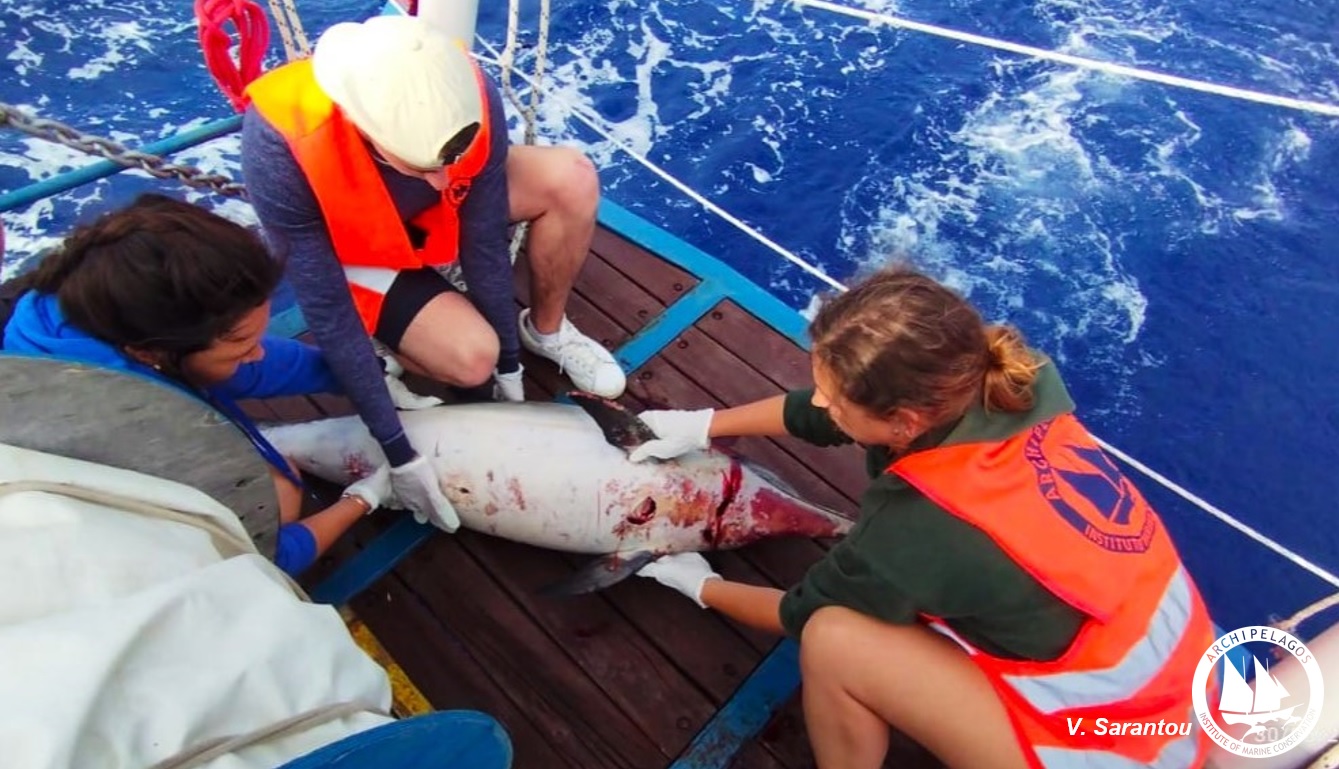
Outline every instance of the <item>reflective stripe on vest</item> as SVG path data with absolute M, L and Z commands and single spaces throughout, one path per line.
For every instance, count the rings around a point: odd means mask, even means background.
M 1053 714 L 1063 710 L 1089 707 L 1123 701 L 1132 697 L 1147 685 L 1164 667 L 1190 627 L 1193 589 L 1184 568 L 1179 567 L 1170 581 L 1149 624 L 1147 634 L 1134 645 L 1118 663 L 1103 669 L 1058 672 L 1023 676 L 1005 674 L 1001 677 L 1040 713 Z
M 274 68 L 248 86 L 247 93 L 258 112 L 283 136 L 317 199 L 337 259 L 343 266 L 403 270 L 451 264 L 458 256 L 460 232 L 458 210 L 474 180 L 487 164 L 491 146 L 488 91 L 481 70 L 473 64 L 484 110 L 479 130 L 466 152 L 446 170 L 450 182 L 436 203 L 413 217 L 411 225 L 426 234 L 422 246 L 415 248 L 363 137 L 317 85 L 309 58 Z M 351 282 L 352 299 L 367 332 L 373 333 L 385 293 Z

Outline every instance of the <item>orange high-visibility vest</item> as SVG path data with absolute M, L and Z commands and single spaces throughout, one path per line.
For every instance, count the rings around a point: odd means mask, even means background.
M 1203 765 L 1210 740 L 1195 720 L 1192 703 L 1192 681 L 1199 659 L 1214 639 L 1210 618 L 1159 517 L 1072 415 L 1065 414 L 1003 441 L 952 445 L 908 454 L 887 467 L 939 506 L 986 532 L 1010 557 L 1051 592 L 1089 617 L 1069 649 L 1057 660 L 1040 662 L 1002 659 L 971 646 L 935 618 L 925 619 L 963 645 L 994 685 L 1006 708 L 1032 768 L 1057 769 L 1076 766 L 1185 768 Z M 1189 724 L 1190 734 L 1097 734 L 1099 718 L 1123 722 Z
M 248 86 L 247 93 L 258 111 L 285 139 L 319 203 L 338 261 L 346 267 L 371 267 L 404 270 L 449 264 L 457 259 L 459 248 L 459 206 L 488 160 L 491 142 L 487 91 L 481 70 L 473 64 L 484 110 L 479 131 L 467 151 L 446 170 L 451 181 L 438 202 L 416 216 L 410 223 L 427 234 L 422 248 L 414 248 L 362 136 L 317 84 L 309 58 L 274 68 Z M 383 294 L 350 282 L 352 298 L 368 334 L 373 333 L 384 299 Z

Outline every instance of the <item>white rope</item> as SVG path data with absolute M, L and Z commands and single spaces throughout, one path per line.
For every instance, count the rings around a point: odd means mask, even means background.
M 845 292 L 846 288 L 842 283 L 786 249 L 676 178 L 642 155 L 613 137 L 600 117 L 588 111 L 584 106 L 564 101 L 563 105 L 576 117 L 614 146 L 626 153 L 662 179 L 705 208 L 723 219 L 771 250 L 835 289 Z M 496 56 L 496 48 L 481 39 L 481 43 Z M 496 64 L 501 62 L 477 56 L 481 60 Z M 529 80 L 523 73 L 522 78 Z
M 310 46 L 309 41 L 303 29 L 300 18 L 292 0 L 269 0 L 268 4 L 272 15 L 279 29 L 288 62 L 298 59 L 307 57 L 310 53 Z
M 1294 635 L 1299 635 L 1297 629 L 1303 622 L 1320 613 L 1339 604 L 1339 592 L 1316 601 L 1300 610 L 1287 619 L 1274 623 L 1274 627 Z
M 601 117 L 588 111 L 584 106 L 563 101 L 563 106 L 567 107 L 575 117 L 665 181 L 707 209 L 733 225 L 776 253 L 840 292 L 849 290 L 847 286 L 773 241 L 708 199 L 643 156 L 613 137 Z M 1339 577 L 1273 540 L 1110 444 L 1094 436 L 1100 446 L 1125 462 L 1143 475 L 1166 488 L 1206 513 L 1238 531 L 1302 569 L 1339 589 Z M 496 55 L 496 49 L 481 38 L 481 44 Z M 483 57 L 477 57 L 484 62 L 489 60 Z
M 894 26 L 963 42 L 1118 75 L 1249 101 L 1339 117 L 1339 105 L 1292 98 L 1186 78 L 1067 54 L 912 21 L 889 15 L 844 6 L 822 0 L 793 0 L 797 5 L 813 7 L 847 16 L 885 23 Z
M 522 104 L 511 83 L 511 77 L 515 62 L 516 50 L 516 41 L 519 25 L 519 0 L 509 0 L 508 24 L 505 49 L 497 60 L 502 69 L 502 82 L 504 94 L 519 112 L 525 124 L 524 141 L 525 145 L 534 145 L 537 137 L 536 123 L 542 91 L 535 83 L 542 83 L 544 71 L 547 61 L 547 51 L 551 13 L 551 0 L 541 0 L 540 17 L 536 54 L 535 73 L 533 79 L 522 75 L 532 86 L 530 102 L 528 107 Z M 529 233 L 529 221 L 522 221 L 515 227 L 509 247 L 510 260 L 514 264 Z M 480 37 L 481 42 L 496 54 L 496 50 Z
M 511 80 L 512 71 L 515 60 L 516 37 L 519 26 L 519 0 L 509 0 L 508 24 L 504 49 L 499 55 L 491 45 L 489 48 L 497 58 L 496 62 L 501 69 L 501 79 L 504 93 L 518 111 L 524 112 L 524 108 L 512 85 Z M 486 41 L 479 37 L 481 43 L 488 45 Z
M 1138 460 L 1095 436 L 1093 437 L 1103 449 L 1116 456 L 1143 474 L 1225 524 L 1237 530 L 1251 539 L 1333 586 L 1339 589 L 1339 577 L 1264 535 L 1152 469 Z
M 551 11 L 551 0 L 541 0 L 539 35 L 536 53 L 535 73 L 532 82 L 530 105 L 525 114 L 526 125 L 525 144 L 534 144 L 536 136 L 535 126 L 542 93 L 542 86 L 544 78 L 544 72 L 547 62 L 547 50 Z

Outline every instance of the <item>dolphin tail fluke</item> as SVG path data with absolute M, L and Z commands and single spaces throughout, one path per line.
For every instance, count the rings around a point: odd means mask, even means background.
M 597 424 L 603 432 L 608 443 L 628 451 L 649 441 L 657 439 L 656 433 L 634 413 L 619 403 L 585 391 L 573 390 L 566 393 L 573 403 L 581 407 Z
M 596 592 L 612 586 L 634 574 L 644 566 L 657 558 L 659 554 L 649 551 L 634 551 L 632 552 L 614 553 L 597 558 L 570 576 L 543 589 L 541 594 L 555 596 L 570 596 Z

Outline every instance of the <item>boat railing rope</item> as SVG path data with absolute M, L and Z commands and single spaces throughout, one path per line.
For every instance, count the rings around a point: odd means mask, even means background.
M 193 166 L 169 162 L 162 157 L 130 149 L 115 141 L 83 132 L 57 121 L 32 115 L 17 107 L 6 103 L 0 103 L 0 127 L 8 126 L 26 134 L 78 150 L 87 154 L 100 156 L 125 167 L 142 171 L 161 179 L 176 179 L 187 185 L 231 197 L 246 198 L 245 188 L 224 175 L 206 172 Z
M 845 291 L 846 287 L 821 269 L 791 252 L 678 179 L 650 160 L 614 137 L 601 117 L 582 106 L 563 100 L 562 105 L 575 117 L 605 139 L 613 146 L 624 152 L 653 173 L 707 210 L 715 214 L 766 247 L 835 289 Z M 493 58 L 477 56 L 480 60 L 502 67 L 497 48 L 480 38 L 482 45 L 493 54 Z M 532 89 L 538 85 L 521 72 L 520 76 L 528 82 Z
M 542 83 L 547 62 L 547 51 L 551 12 L 551 0 L 541 0 L 534 73 L 533 77 L 523 76 L 532 85 L 529 106 L 524 105 L 513 87 L 511 77 L 515 64 L 518 34 L 520 25 L 519 14 L 520 0 L 510 0 L 505 47 L 500 55 L 490 46 L 500 67 L 503 92 L 520 114 L 525 125 L 524 144 L 533 145 L 537 137 L 536 121 L 543 89 L 533 84 Z M 510 257 L 513 265 L 529 232 L 529 222 L 519 222 L 515 228 L 510 245 Z M 483 45 L 489 45 L 480 38 Z
M 1287 619 L 1272 623 L 1274 627 L 1294 635 L 1299 635 L 1298 630 L 1301 624 L 1324 611 L 1339 605 L 1339 592 L 1316 601 L 1300 610 Z
M 848 287 L 819 268 L 778 244 L 704 196 L 613 136 L 601 117 L 580 105 L 562 100 L 562 105 L 575 117 L 609 142 L 688 197 L 773 251 L 838 291 L 845 292 Z M 1109 443 L 1094 436 L 1102 448 L 1123 461 L 1138 472 L 1213 517 L 1334 587 L 1339 588 L 1339 577 L 1246 524 Z M 488 50 L 496 52 L 496 48 L 481 40 Z M 498 62 L 477 57 L 494 64 Z
M 889 14 L 848 7 L 825 0 L 793 0 L 797 6 L 806 6 L 872 22 L 878 22 L 905 29 L 976 45 L 1106 73 L 1243 100 L 1332 116 L 1339 116 L 1339 105 L 1282 96 L 1173 75 L 1140 68 L 1092 59 L 955 30 L 950 28 L 913 21 Z
M 287 61 L 292 61 L 309 56 L 311 51 L 311 47 L 302 25 L 300 17 L 292 0 L 268 0 L 268 6 L 279 30 L 285 51 Z

